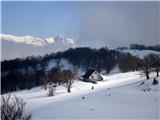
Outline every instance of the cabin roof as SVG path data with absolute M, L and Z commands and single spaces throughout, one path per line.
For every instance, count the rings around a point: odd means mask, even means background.
M 96 70 L 94 69 L 90 69 L 81 77 L 88 79 L 93 72 Z

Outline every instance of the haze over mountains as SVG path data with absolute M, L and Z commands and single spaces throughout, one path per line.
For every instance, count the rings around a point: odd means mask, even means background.
M 63 51 L 64 51 L 70 48 L 83 47 L 87 47 L 96 48 L 93 46 L 89 44 L 87 46 L 85 42 L 81 43 L 72 38 L 65 37 L 62 35 L 58 35 L 54 37 L 55 36 L 50 36 L 46 38 L 42 38 L 33 36 L 25 35 L 27 36 L 18 36 L 7 34 L 0 34 L 0 39 L 2 44 L 1 47 L 2 49 L 1 60 L 8 60 L 18 58 L 23 58 L 29 56 L 35 56 L 49 54 L 54 52 Z M 96 42 L 94 40 L 92 43 L 96 44 Z M 103 47 L 106 45 L 104 43 L 104 46 L 100 46 Z M 107 47 L 111 47 L 109 46 L 107 45 Z M 100 47 L 95 47 L 97 48 L 99 48 Z M 119 46 L 122 47 L 124 46 Z
M 45 55 L 43 54 L 54 52 L 61 51 L 65 50 L 69 48 L 73 48 L 77 46 L 77 44 L 74 39 L 70 38 L 65 38 L 64 36 L 60 35 L 58 35 L 54 37 L 49 37 L 44 39 L 42 38 L 31 36 L 17 36 L 4 34 L 0 34 L 0 39 L 2 43 L 2 60 L 9 59 L 13 59 L 18 57 L 22 58 L 23 57 L 34 55 Z

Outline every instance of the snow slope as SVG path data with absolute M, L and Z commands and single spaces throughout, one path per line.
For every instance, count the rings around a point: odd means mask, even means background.
M 159 85 L 153 86 L 152 83 L 154 74 L 152 74 L 150 80 L 145 80 L 145 77 L 138 72 L 129 72 L 127 73 L 121 73 L 104 76 L 104 81 L 97 82 L 99 84 L 86 83 L 81 81 L 75 80 L 75 81 L 71 90 L 71 93 L 67 93 L 65 88 L 62 86 L 56 88 L 55 96 L 51 97 L 47 97 L 47 92 L 40 87 L 35 88 L 31 90 L 26 90 L 15 92 L 16 95 L 23 98 L 26 103 L 26 111 L 33 113 L 33 120 L 60 119 L 118 119 L 158 119 L 159 115 L 159 91 Z M 95 89 L 91 90 L 91 88 L 93 85 Z M 150 89 L 148 92 L 148 87 Z M 160 80 L 160 77 L 157 79 Z M 141 83 L 144 82 L 144 84 Z
M 126 49 L 121 51 L 122 52 L 129 53 L 133 55 L 134 56 L 136 56 L 140 58 L 143 58 L 148 55 L 152 53 L 153 54 L 159 54 L 160 56 L 160 52 L 151 50 L 134 50 L 130 49 Z

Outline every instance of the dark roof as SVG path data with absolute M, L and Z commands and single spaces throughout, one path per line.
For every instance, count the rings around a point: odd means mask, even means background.
M 83 78 L 88 79 L 90 76 L 95 70 L 96 69 L 90 69 L 85 73 L 86 74 L 82 76 Z

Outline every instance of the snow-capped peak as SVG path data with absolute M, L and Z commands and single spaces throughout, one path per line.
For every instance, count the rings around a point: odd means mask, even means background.
M 46 42 L 49 44 L 51 44 L 55 42 L 54 38 L 52 37 L 48 37 L 50 38 L 46 38 Z
M 66 38 L 63 36 L 59 34 L 60 35 L 57 35 L 54 39 L 57 43 L 65 45 L 69 45 L 70 47 L 74 47 L 75 45 L 75 41 L 74 40 L 70 38 Z
M 67 38 L 66 41 L 67 44 L 75 44 L 75 41 L 73 39 L 69 38 Z

